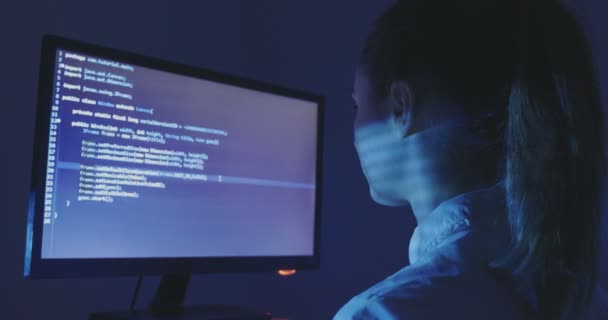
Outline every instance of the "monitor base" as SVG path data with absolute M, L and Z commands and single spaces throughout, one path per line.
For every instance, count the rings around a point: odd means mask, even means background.
M 152 312 L 148 310 L 143 310 L 131 312 L 108 312 L 94 313 L 90 315 L 89 320 L 268 320 L 272 319 L 272 315 L 259 312 L 253 311 L 238 307 L 225 305 L 202 305 L 198 306 L 185 307 L 179 312 L 161 314 Z

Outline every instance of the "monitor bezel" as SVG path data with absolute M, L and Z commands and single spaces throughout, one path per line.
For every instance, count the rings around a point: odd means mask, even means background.
M 28 208 L 26 247 L 24 274 L 25 278 L 86 277 L 104 276 L 214 273 L 235 272 L 272 272 L 284 269 L 316 269 L 320 267 L 321 198 L 323 147 L 323 127 L 325 98 L 320 95 L 208 69 L 168 61 L 144 55 L 53 35 L 43 35 L 39 71 L 38 93 L 33 151 L 30 194 Z M 227 84 L 313 102 L 318 105 L 317 128 L 317 145 L 314 238 L 314 254 L 310 256 L 229 257 L 157 258 L 139 258 L 65 259 L 41 259 L 45 179 L 47 172 L 47 164 L 52 95 L 52 88 L 57 48 L 105 58 L 130 64 Z

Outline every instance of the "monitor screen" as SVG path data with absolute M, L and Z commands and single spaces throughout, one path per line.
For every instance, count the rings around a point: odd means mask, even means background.
M 44 154 L 35 155 L 34 173 L 44 176 L 32 185 L 44 203 L 31 214 L 42 219 L 38 237 L 40 260 L 67 259 L 130 259 L 274 257 L 315 256 L 318 213 L 319 141 L 321 97 L 213 72 L 124 53 L 100 50 L 84 45 L 61 45 L 65 40 L 44 47 L 42 63 L 50 63 L 51 81 L 41 71 L 39 113 L 46 113 L 48 132 L 36 136 L 36 145 L 43 143 Z M 36 163 L 44 163 L 44 168 L 36 168 Z

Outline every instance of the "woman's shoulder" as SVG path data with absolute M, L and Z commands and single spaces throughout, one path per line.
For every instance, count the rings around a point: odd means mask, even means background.
M 526 319 L 530 318 L 526 309 L 522 306 L 505 291 L 498 287 L 489 274 L 485 275 L 463 271 L 457 264 L 440 260 L 433 263 L 409 266 L 403 269 L 352 299 L 336 315 L 334 320 L 358 319 L 443 319 L 455 317 L 465 319 Z

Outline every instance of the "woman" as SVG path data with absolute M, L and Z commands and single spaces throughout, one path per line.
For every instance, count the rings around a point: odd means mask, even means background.
M 352 95 L 358 108 L 355 123 L 355 145 L 374 200 L 380 204 L 394 206 L 410 205 L 418 223 L 410 243 L 410 265 L 352 299 L 336 315 L 334 319 L 600 319 L 601 305 L 597 284 L 599 252 L 600 198 L 605 169 L 603 116 L 591 55 L 583 33 L 573 17 L 557 0 L 403 0 L 393 5 L 376 23 L 365 44 Z

